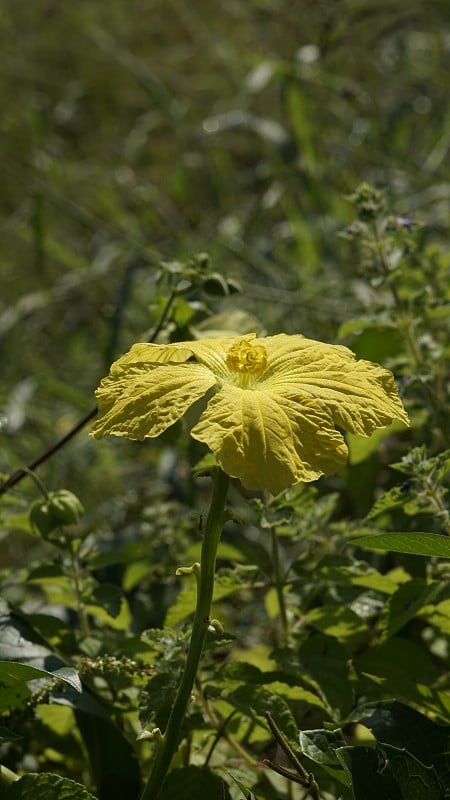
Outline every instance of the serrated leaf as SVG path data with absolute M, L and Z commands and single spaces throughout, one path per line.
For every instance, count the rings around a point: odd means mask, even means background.
M 450 559 L 450 537 L 432 533 L 399 533 L 377 534 L 352 540 L 350 544 L 370 550 L 384 550 L 421 556 L 436 557 Z
M 384 769 L 385 759 L 377 749 L 367 747 L 357 746 L 355 747 L 341 747 L 336 750 L 336 756 L 346 771 L 352 787 L 354 800 L 380 800 L 385 798 L 391 800 L 404 800 L 396 781 L 391 774 Z
M 394 747 L 383 743 L 382 749 L 388 762 L 391 773 L 401 790 L 402 800 L 444 800 L 444 795 L 434 767 L 425 765 L 406 750 Z
M 401 486 L 396 486 L 382 494 L 375 502 L 366 517 L 367 521 L 374 519 L 384 513 L 392 510 L 396 508 L 403 508 L 405 501 L 405 494 Z
M 96 800 L 95 796 L 90 793 L 84 786 L 72 780 L 50 773 L 38 773 L 40 774 L 29 773 L 14 783 L 9 787 L 6 800 Z
M 300 745 L 302 753 L 310 759 L 314 763 L 319 765 L 331 776 L 350 789 L 351 783 L 348 773 L 344 768 L 336 753 L 337 749 L 345 745 L 345 741 L 341 729 L 336 729 L 332 731 L 321 729 L 300 731 L 299 736 Z
M 169 672 L 164 672 L 156 675 L 149 680 L 141 693 L 139 701 L 139 719 L 143 728 L 151 728 L 158 727 L 161 729 L 165 729 L 176 695 L 179 686 L 181 675 L 181 667 L 178 669 L 174 669 Z
M 289 739 L 296 740 L 298 731 L 298 727 L 287 703 L 281 695 L 277 695 L 266 688 L 247 684 L 240 686 L 234 691 L 224 694 L 224 699 L 247 716 L 253 716 L 257 718 L 259 723 L 269 731 L 267 723 L 265 721 L 265 714 L 267 711 L 271 713 L 277 725 L 285 734 Z

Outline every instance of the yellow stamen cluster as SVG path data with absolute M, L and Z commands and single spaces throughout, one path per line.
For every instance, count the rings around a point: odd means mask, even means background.
M 254 345 L 248 341 L 243 339 L 233 344 L 229 349 L 226 356 L 226 363 L 230 371 L 240 374 L 245 374 L 260 375 L 267 368 L 268 357 L 266 348 L 262 345 Z

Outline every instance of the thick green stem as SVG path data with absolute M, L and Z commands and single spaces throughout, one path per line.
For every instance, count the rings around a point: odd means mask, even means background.
M 165 732 L 157 749 L 149 779 L 140 800 L 157 800 L 161 795 L 163 783 L 179 741 L 180 732 L 196 676 L 207 630 L 210 623 L 210 613 L 213 594 L 216 556 L 224 519 L 224 511 L 229 485 L 229 478 L 219 468 L 212 472 L 213 482 L 213 494 L 210 508 L 204 529 L 198 580 L 197 601 L 189 649 L 183 675 Z

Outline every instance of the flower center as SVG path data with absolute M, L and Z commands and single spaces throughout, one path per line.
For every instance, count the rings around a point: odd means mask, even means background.
M 251 375 L 259 376 L 265 369 L 267 365 L 268 359 L 266 348 L 261 345 L 254 345 L 246 340 L 240 340 L 231 346 L 228 351 L 226 357 L 226 363 L 230 371 L 242 376 Z

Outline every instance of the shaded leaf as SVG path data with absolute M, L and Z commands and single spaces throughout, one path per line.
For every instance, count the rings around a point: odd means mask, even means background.
M 228 772 L 230 776 L 236 784 L 242 793 L 243 800 L 257 800 L 257 799 L 251 790 L 247 787 L 232 773 Z
M 264 687 L 260 687 L 247 684 L 239 686 L 237 689 L 224 695 L 224 699 L 247 716 L 255 716 L 259 718 L 258 722 L 268 729 L 268 737 L 270 734 L 265 718 L 265 713 L 269 710 L 277 725 L 285 734 L 290 739 L 296 740 L 298 731 L 297 725 L 290 709 L 283 697 L 272 692 Z
M 121 605 L 123 597 L 122 593 L 119 587 L 113 584 L 103 583 L 95 587 L 93 591 L 85 601 L 90 605 L 100 605 L 110 616 L 114 618 L 118 617 L 121 609 Z
M 2 725 L 0 728 L 0 744 L 3 744 L 9 742 L 17 741 L 21 739 L 21 735 L 20 735 L 15 732 L 10 730 Z M 0 711 L 2 708 L 0 705 Z
M 371 730 L 378 741 L 400 748 L 404 748 L 426 765 L 433 764 L 437 756 L 450 753 L 450 726 L 437 723 L 410 707 L 396 700 L 386 700 L 367 704 L 358 708 L 352 717 L 362 723 Z
M 162 792 L 162 797 L 166 800 L 198 800 L 201 798 L 230 800 L 230 795 L 227 787 L 221 778 L 214 774 L 211 770 L 194 766 L 178 769 L 173 769 L 165 780 Z
M 9 787 L 5 800 L 97 800 L 84 786 L 70 779 L 61 777 L 51 773 L 38 773 L 40 774 L 29 773 L 13 784 Z
M 400 749 L 384 743 L 382 749 L 387 759 L 390 770 L 401 791 L 402 800 L 444 800 L 444 795 L 434 767 L 425 765 L 404 749 Z
M 169 609 L 166 617 L 165 624 L 168 627 L 174 627 L 182 620 L 194 613 L 197 595 L 197 586 L 196 581 L 193 576 L 183 576 L 185 582 L 181 591 L 174 602 Z M 214 586 L 214 601 L 217 601 L 234 593 L 242 590 L 243 586 L 242 572 L 236 570 L 227 574 L 218 574 L 215 579 Z
M 429 583 L 424 579 L 416 578 L 401 585 L 393 595 L 389 597 L 386 603 L 381 622 L 382 632 L 382 641 L 394 635 L 412 619 L 416 616 L 419 610 L 437 593 L 438 585 Z
M 341 747 L 336 750 L 337 757 L 347 772 L 353 792 L 354 800 L 397 800 L 404 800 L 396 781 L 390 773 L 382 769 L 386 761 L 376 748 L 360 747 Z
M 136 753 L 130 743 L 116 726 L 109 719 L 84 713 L 76 709 L 75 713 L 78 726 L 88 753 L 99 800 L 138 800 L 140 787 L 140 772 Z
M 334 638 L 321 634 L 315 634 L 300 646 L 300 665 L 317 687 L 326 703 L 332 718 L 338 719 L 346 715 L 350 709 L 352 702 L 352 689 L 349 677 L 348 654 L 344 647 Z
M 377 647 L 366 651 L 353 662 L 363 684 L 363 692 L 367 692 L 370 684 L 387 686 L 390 694 L 401 699 L 433 712 L 442 719 L 446 720 L 450 719 L 450 693 L 446 691 L 439 691 L 433 687 L 440 677 L 440 670 L 433 663 L 428 652 L 417 644 L 405 638 L 393 637 Z

